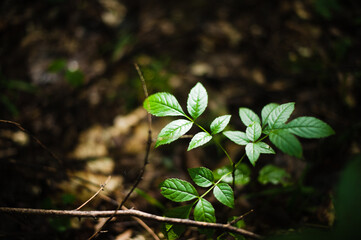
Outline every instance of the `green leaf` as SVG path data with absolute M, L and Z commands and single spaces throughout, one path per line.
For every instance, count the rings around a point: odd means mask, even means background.
M 259 143 L 255 143 L 259 149 L 260 151 L 260 153 L 267 154 L 275 154 L 275 151 L 267 144 L 263 142 L 257 142 Z
M 216 222 L 215 214 L 215 210 L 210 202 L 202 198 L 200 198 L 194 209 L 194 218 L 196 221 L 209 222 L 213 223 Z
M 258 122 L 254 122 L 246 128 L 246 132 L 247 138 L 254 142 L 258 140 L 258 139 L 261 135 L 262 131 L 262 129 L 259 123 Z
M 160 117 L 165 116 L 185 116 L 185 114 L 177 100 L 172 94 L 164 92 L 159 92 L 161 93 L 156 93 L 150 96 L 144 101 L 143 106 L 147 111 L 153 115 Z
M 269 136 L 271 142 L 278 148 L 285 153 L 299 158 L 302 156 L 302 147 L 300 143 L 296 137 L 287 131 L 282 129 L 279 130 L 273 131 L 272 131 Z
M 253 143 L 248 143 L 246 146 L 245 151 L 246 149 L 246 154 L 250 161 L 253 166 L 255 166 L 255 164 L 258 159 L 260 155 L 260 150 L 257 144 Z
M 234 194 L 232 188 L 226 183 L 219 183 L 214 187 L 213 192 L 213 193 L 216 199 L 223 204 L 231 208 L 235 207 L 234 206 Z
M 261 110 L 262 122 L 262 127 L 263 127 L 267 124 L 270 113 L 277 107 L 280 105 L 275 103 L 270 103 L 263 107 L 262 112 Z
M 241 119 L 244 124 L 244 125 L 248 127 L 250 125 L 254 122 L 261 124 L 261 122 L 257 114 L 252 111 L 251 109 L 245 108 L 239 108 L 239 114 Z
M 200 132 L 195 135 L 194 135 L 189 144 L 187 151 L 188 151 L 203 145 L 210 141 L 212 138 L 212 136 L 205 132 Z
M 265 166 L 259 171 L 258 181 L 262 184 L 264 184 L 271 183 L 275 185 L 278 184 L 286 184 L 288 179 L 290 178 L 290 175 L 283 169 L 273 165 L 270 164 Z
M 168 144 L 176 140 L 187 132 L 189 131 L 193 124 L 192 122 L 188 120 L 180 119 L 181 120 L 176 120 L 171 122 L 163 128 L 159 134 L 156 142 L 155 147 L 157 147 L 161 145 Z
M 246 133 L 239 131 L 226 131 L 222 133 L 229 139 L 235 143 L 239 145 L 247 145 L 250 141 L 247 137 Z
M 174 240 L 179 238 L 182 233 L 187 229 L 184 225 L 176 224 L 165 223 L 163 224 L 162 225 L 162 230 L 163 234 L 168 238 L 166 239 Z M 174 208 L 167 210 L 164 215 L 167 217 L 176 218 L 186 219 L 189 218 L 189 217 L 193 204 L 189 204 L 191 205 L 187 205 Z
M 241 163 L 236 167 L 235 174 L 235 184 L 238 185 L 245 185 L 249 183 L 250 179 L 250 175 L 251 171 L 247 165 L 243 163 Z M 232 172 L 232 167 L 233 166 L 227 165 L 213 171 L 214 176 L 215 180 L 218 180 L 226 174 Z M 230 174 L 222 178 L 222 182 L 229 183 L 227 184 L 232 184 L 233 180 L 232 174 Z
M 188 96 L 187 105 L 187 109 L 189 113 L 192 117 L 194 119 L 198 118 L 205 110 L 207 106 L 208 102 L 208 97 L 207 92 L 206 90 L 202 84 L 198 82 L 191 90 Z
M 212 185 L 214 180 L 214 177 L 212 171 L 207 168 L 203 167 L 199 167 L 201 168 L 192 168 L 188 169 L 188 172 L 193 181 L 199 186 L 202 187 L 208 187 Z
M 274 129 L 284 124 L 288 119 L 294 110 L 295 104 L 294 102 L 289 102 L 291 103 L 286 103 L 281 105 L 277 107 L 269 114 L 268 123 L 269 127 L 272 129 Z
M 289 122 L 285 127 L 285 129 L 294 134 L 300 137 L 309 138 L 320 138 L 327 137 L 335 133 L 334 131 L 329 125 L 322 121 L 316 118 L 312 117 L 299 117 Z
M 192 184 L 186 181 L 179 179 L 175 178 L 171 178 L 164 181 L 160 184 L 161 194 L 165 197 L 173 201 L 178 202 L 182 202 L 191 200 L 198 197 L 199 196 L 196 190 Z
M 223 116 L 217 117 L 211 124 L 210 126 L 212 134 L 216 134 L 222 132 L 224 129 L 228 124 L 231 118 L 231 115 L 225 115 Z

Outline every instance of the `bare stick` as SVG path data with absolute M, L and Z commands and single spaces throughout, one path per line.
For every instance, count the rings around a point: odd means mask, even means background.
M 234 227 L 228 224 L 213 223 L 203 222 L 186 219 L 173 218 L 165 217 L 160 216 L 151 214 L 137 210 L 132 209 L 126 210 L 119 210 L 114 214 L 114 210 L 102 211 L 88 211 L 66 210 L 54 210 L 40 209 L 18 208 L 14 208 L 0 207 L 0 214 L 12 214 L 31 215 L 54 216 L 79 217 L 104 218 L 108 217 L 121 216 L 132 216 L 150 220 L 158 222 L 163 222 L 167 223 L 182 224 L 188 226 L 217 229 L 225 231 L 230 232 L 241 234 L 245 236 L 257 239 L 261 239 L 261 236 L 252 232 L 239 228 Z
M 116 210 L 114 210 L 114 215 L 111 215 L 104 223 L 88 240 L 94 239 L 102 230 L 105 225 L 110 222 L 117 213 L 122 207 L 128 199 L 138 185 L 141 181 L 145 172 L 146 166 L 149 162 L 148 161 L 150 151 L 152 142 L 151 119 L 151 116 L 148 112 L 147 114 L 148 126 L 148 137 L 146 149 L 146 153 L 144 159 L 143 166 L 140 171 L 135 183 L 134 183 L 132 187 L 128 193 L 124 198 L 120 204 L 118 206 Z M 134 64 L 140 78 L 142 84 L 145 97 L 146 98 L 148 98 L 148 93 L 144 78 L 142 73 L 139 67 L 136 63 Z
M 19 129 L 27 134 L 36 142 L 47 152 L 56 160 L 57 160 L 60 165 L 62 166 L 63 164 L 62 160 L 59 158 L 50 150 L 37 138 L 29 132 L 29 131 L 22 127 L 22 125 L 16 122 L 7 120 L 1 120 L 0 118 L 0 122 L 10 124 L 15 126 Z
M 111 178 L 111 176 L 108 176 L 107 180 L 103 183 L 105 184 L 101 184 L 101 186 L 99 190 L 91 197 L 80 206 L 79 207 L 74 210 L 78 210 L 77 211 L 79 210 L 92 200 L 94 198 L 102 191 L 103 191 L 106 185 L 109 181 Z

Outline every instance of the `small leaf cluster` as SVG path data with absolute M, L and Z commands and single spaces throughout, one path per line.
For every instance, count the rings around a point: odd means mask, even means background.
M 161 194 L 165 197 L 176 202 L 184 202 L 192 200 L 196 200 L 193 203 L 168 210 L 165 215 L 170 217 L 183 218 L 189 218 L 192 209 L 194 206 L 194 220 L 213 223 L 216 222 L 215 210 L 211 203 L 204 198 L 208 193 L 212 191 L 215 198 L 224 205 L 233 208 L 234 206 L 234 194 L 232 189 L 229 184 L 222 182 L 219 179 L 216 183 L 212 171 L 204 167 L 197 168 L 191 168 L 187 170 L 194 183 L 200 187 L 209 188 L 204 194 L 200 196 L 197 190 L 190 182 L 175 178 L 167 179 L 160 184 Z M 167 224 L 163 230 L 169 239 L 174 239 L 179 237 L 179 236 L 184 230 L 182 226 L 170 224 Z
M 230 115 L 226 115 L 218 117 L 210 124 L 210 133 L 196 123 L 195 121 L 205 110 L 208 104 L 208 95 L 206 90 L 201 83 L 197 83 L 191 90 L 188 96 L 187 103 L 187 109 L 189 117 L 184 111 L 177 100 L 176 97 L 169 93 L 163 92 L 157 93 L 150 96 L 145 100 L 143 105 L 146 110 L 153 115 L 160 117 L 169 116 L 181 116 L 183 119 L 174 120 L 163 128 L 158 135 L 155 147 L 173 142 L 188 132 L 195 123 L 202 131 L 194 135 L 189 144 L 188 151 L 201 146 L 209 142 L 215 134 L 221 133 L 229 123 L 231 117 Z
M 296 136 L 306 138 L 319 138 L 326 137 L 334 133 L 333 129 L 326 123 L 314 117 L 299 117 L 287 123 L 286 123 L 294 110 L 295 106 L 295 103 L 292 102 L 283 104 L 270 103 L 263 107 L 261 114 L 261 118 L 249 108 L 239 108 L 239 115 L 242 122 L 246 127 L 245 132 L 239 131 L 228 131 L 222 132 L 226 137 L 238 145 L 244 145 L 245 147 L 246 154 L 252 165 L 255 165 L 261 154 L 275 154 L 275 151 L 266 143 L 262 141 L 268 137 L 269 137 L 270 141 L 279 149 L 286 154 L 300 158 L 302 155 L 302 146 Z

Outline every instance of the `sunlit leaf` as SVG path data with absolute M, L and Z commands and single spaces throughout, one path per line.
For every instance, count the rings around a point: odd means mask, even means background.
M 178 202 L 182 202 L 191 200 L 198 197 L 198 194 L 196 190 L 192 184 L 186 181 L 179 179 L 175 178 L 171 178 L 166 180 L 160 184 L 161 194 L 165 197 L 173 201 Z
M 300 143 L 296 137 L 292 134 L 286 130 L 280 129 L 281 130 L 276 130 L 271 132 L 269 136 L 271 142 L 278 148 L 285 153 L 299 158 L 302 156 L 302 147 Z
M 183 119 L 179 119 L 181 120 L 176 120 L 171 122 L 163 128 L 159 134 L 156 142 L 155 147 L 173 142 L 190 130 L 190 127 L 191 129 L 193 123 L 191 121 Z
M 247 137 L 246 133 L 239 131 L 226 131 L 222 133 L 229 139 L 235 143 L 239 145 L 247 145 L 250 141 Z
M 206 200 L 202 198 L 200 198 L 194 209 L 194 218 L 196 221 L 209 222 L 213 223 L 216 222 L 215 211 L 211 203 Z
M 153 115 L 161 117 L 164 116 L 185 116 L 185 114 L 177 100 L 172 94 L 164 92 L 159 92 L 161 93 L 156 93 L 150 96 L 144 101 L 143 106 L 147 111 Z
M 223 204 L 231 208 L 235 207 L 234 206 L 234 194 L 232 188 L 226 183 L 219 183 L 214 187 L 213 192 L 213 193 L 216 199 Z
M 239 108 L 239 114 L 241 119 L 244 124 L 244 125 L 248 127 L 250 125 L 254 122 L 261 124 L 261 122 L 257 114 L 252 111 L 251 109 L 245 108 Z
M 275 154 L 275 151 L 267 144 L 263 142 L 257 142 L 259 143 L 254 143 L 259 147 L 260 153 L 267 154 Z
M 223 116 L 217 117 L 211 124 L 210 126 L 212 134 L 216 134 L 222 132 L 224 129 L 228 124 L 231 118 L 231 115 L 225 115 Z
M 268 120 L 268 124 L 271 129 L 274 129 L 284 124 L 288 119 L 294 110 L 295 104 L 294 102 L 289 102 L 291 103 L 287 103 L 280 105 L 273 110 L 269 115 Z
M 275 103 L 270 103 L 263 107 L 262 112 L 261 110 L 262 123 L 262 127 L 263 127 L 267 124 L 270 113 L 277 107 L 280 105 Z
M 188 96 L 187 105 L 187 109 L 189 113 L 192 117 L 194 119 L 198 118 L 205 110 L 207 106 L 208 102 L 208 97 L 207 92 L 206 90 L 202 84 L 198 82 L 191 90 Z
M 248 143 L 246 146 L 245 151 L 246 149 L 246 154 L 252 165 L 255 166 L 255 164 L 258 159 L 260 155 L 260 150 L 257 144 L 252 143 Z
M 262 130 L 262 129 L 259 123 L 258 122 L 254 122 L 246 128 L 246 132 L 247 138 L 254 142 L 261 136 Z
M 316 118 L 312 117 L 299 117 L 289 122 L 285 127 L 289 132 L 301 137 L 308 138 L 320 138 L 327 137 L 335 133 L 334 131 L 329 125 L 322 121 Z
M 188 151 L 203 145 L 210 141 L 212 138 L 212 136 L 205 132 L 200 132 L 195 135 L 194 135 L 189 144 L 187 151 Z
M 290 175 L 283 169 L 273 165 L 271 165 L 270 164 L 265 166 L 259 171 L 258 181 L 262 184 L 272 183 L 273 184 L 286 184 L 288 178 L 290 178 Z
M 199 186 L 204 187 L 208 187 L 212 185 L 214 180 L 213 174 L 212 171 L 207 168 L 203 167 L 199 167 L 201 168 L 192 168 L 188 169 L 189 174 L 194 182 Z
M 249 183 L 250 179 L 250 174 L 251 172 L 249 168 L 246 164 L 242 163 L 236 167 L 235 174 L 235 184 L 238 185 L 245 185 Z M 224 177 L 223 176 L 228 173 L 232 172 L 232 166 L 228 165 L 227 165 L 213 171 L 214 176 L 215 180 L 220 180 L 218 179 L 222 178 L 222 182 L 229 183 L 227 184 L 232 184 L 233 180 L 232 174 L 230 174 Z

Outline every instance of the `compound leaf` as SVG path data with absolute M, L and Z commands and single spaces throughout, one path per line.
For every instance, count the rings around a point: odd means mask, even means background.
M 179 179 L 175 178 L 171 178 L 164 181 L 160 184 L 161 194 L 165 197 L 173 201 L 178 202 L 182 202 L 191 200 L 198 197 L 199 196 L 196 190 L 192 184 L 186 181 Z
M 285 127 L 289 132 L 294 134 L 300 137 L 307 138 L 320 138 L 327 137 L 335 133 L 333 129 L 326 123 L 314 117 L 299 117 L 289 122 Z
M 228 124 L 231 118 L 231 115 L 225 115 L 223 116 L 217 117 L 211 124 L 210 126 L 212 134 L 216 134 L 222 132 L 224 129 Z
M 195 135 L 194 135 L 189 144 L 187 151 L 188 151 L 203 145 L 210 141 L 212 138 L 212 136 L 205 132 L 200 132 Z
M 280 105 L 273 110 L 269 115 L 268 120 L 268 124 L 271 129 L 274 129 L 278 127 L 283 125 L 288 119 L 294 110 L 295 104 L 294 102 L 289 102 L 291 103 L 287 103 Z
M 207 168 L 203 167 L 198 167 L 200 168 L 192 168 L 188 169 L 188 172 L 193 181 L 199 186 L 202 187 L 208 187 L 212 185 L 214 180 L 214 177 L 212 171 Z
M 248 127 L 250 125 L 254 122 L 261 124 L 261 122 L 257 114 L 252 111 L 251 109 L 245 108 L 239 108 L 239 114 L 241 119 L 244 124 L 244 125 Z
M 202 84 L 198 82 L 191 90 L 188 96 L 187 105 L 187 109 L 189 113 L 192 117 L 194 119 L 198 118 L 205 110 L 207 106 L 208 102 L 208 95 L 206 90 Z
M 281 129 L 279 130 L 271 131 L 270 135 L 269 136 L 271 142 L 278 148 L 285 153 L 299 158 L 302 156 L 302 147 L 300 143 L 296 137 L 292 134 L 285 130 Z
M 263 127 L 267 124 L 270 113 L 277 107 L 280 105 L 275 103 L 270 103 L 263 107 L 262 112 L 261 110 L 262 123 L 262 127 Z
M 239 145 L 247 145 L 250 141 L 247 137 L 246 133 L 239 131 L 226 131 L 222 133 L 229 139 L 235 143 Z
M 210 202 L 202 198 L 200 198 L 194 209 L 194 218 L 196 221 L 209 222 L 213 223 L 216 221 L 215 214 L 215 210 Z
M 177 100 L 172 94 L 164 92 L 160 92 L 151 95 L 144 101 L 143 106 L 147 111 L 153 115 L 160 117 L 165 116 L 185 116 L 185 114 L 183 110 Z
M 245 151 L 246 149 L 246 154 L 250 161 L 253 166 L 255 166 L 255 164 L 259 157 L 261 152 L 259 146 L 257 144 L 253 143 L 248 143 L 246 146 Z
M 183 119 L 179 119 L 181 120 L 176 120 L 171 122 L 163 128 L 159 134 L 156 142 L 155 147 L 166 144 L 170 143 L 176 140 L 187 132 L 189 131 L 193 124 L 191 121 Z
M 254 142 L 261 136 L 262 130 L 261 126 L 258 122 L 254 122 L 246 128 L 246 134 L 248 139 Z
M 232 188 L 226 183 L 219 183 L 214 187 L 213 192 L 213 193 L 216 199 L 223 204 L 231 208 L 235 207 L 234 206 L 234 194 Z

